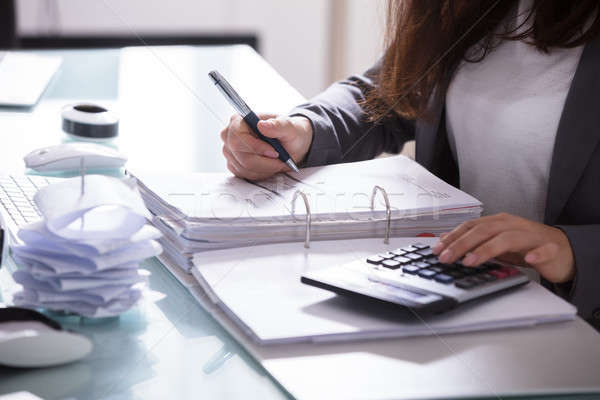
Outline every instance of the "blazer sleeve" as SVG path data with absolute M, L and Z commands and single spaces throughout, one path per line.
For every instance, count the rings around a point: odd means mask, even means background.
M 380 64 L 376 65 L 361 76 L 353 76 L 345 80 L 335 83 L 325 91 L 306 103 L 292 110 L 290 116 L 303 116 L 310 120 L 314 134 L 311 146 L 302 166 L 313 166 L 370 159 L 383 152 L 399 153 L 402 149 L 405 142 L 414 139 L 415 123 L 393 114 L 377 124 L 368 121 L 366 114 L 361 104 L 367 93 L 375 88 Z
M 600 225 L 572 225 L 556 226 L 566 234 L 571 245 L 575 260 L 576 274 L 567 298 L 572 303 L 578 308 L 578 315 L 596 325 L 600 323 L 600 246 L 597 244 L 600 239 Z

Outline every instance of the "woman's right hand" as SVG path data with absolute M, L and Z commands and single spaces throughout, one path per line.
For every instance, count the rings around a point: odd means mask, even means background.
M 232 116 L 228 125 L 221 133 L 221 137 L 224 143 L 223 153 L 227 160 L 227 168 L 238 177 L 253 180 L 260 180 L 265 179 L 279 172 L 290 171 L 289 167 L 278 159 L 278 153 L 267 143 L 257 138 L 250 128 L 239 115 Z M 273 114 L 259 114 L 260 121 L 258 127 L 261 133 L 265 136 L 278 139 L 294 161 L 297 164 L 303 161 L 312 143 L 313 132 L 311 123 L 307 118 L 299 117 L 277 116 Z

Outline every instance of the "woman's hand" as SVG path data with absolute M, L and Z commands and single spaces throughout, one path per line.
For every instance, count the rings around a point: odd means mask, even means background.
M 559 229 L 508 214 L 499 214 L 469 221 L 462 224 L 451 232 L 441 236 L 439 244 L 433 248 L 434 253 L 439 255 L 439 260 L 444 263 L 452 263 L 464 257 L 462 261 L 465 266 L 477 266 L 493 258 L 513 264 L 535 268 L 545 279 L 555 283 L 571 281 L 575 275 L 574 258 L 570 244 L 565 234 Z
M 289 167 L 278 159 L 278 153 L 268 144 L 258 139 L 252 131 L 238 114 L 231 117 L 229 125 L 221 133 L 221 137 L 224 143 L 223 153 L 227 160 L 227 167 L 235 176 L 252 180 L 258 180 L 265 179 L 279 172 L 288 171 Z M 260 121 L 258 127 L 261 133 L 268 137 L 277 138 L 292 158 L 297 164 L 303 161 L 311 145 L 313 134 L 312 126 L 309 120 L 303 117 L 294 117 L 278 116 L 271 114 L 259 114 Z

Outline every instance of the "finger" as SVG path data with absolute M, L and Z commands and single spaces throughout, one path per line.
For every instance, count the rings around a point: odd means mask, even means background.
M 258 126 L 261 133 L 266 136 L 273 138 L 284 139 L 291 138 L 294 132 L 292 120 L 287 117 L 278 117 L 259 121 Z
M 506 225 L 506 226 L 516 230 L 521 222 L 520 218 L 507 214 L 501 213 L 464 222 L 452 231 L 446 234 L 444 237 L 433 249 L 434 254 L 440 254 L 450 245 L 470 230 L 479 225 L 489 223 L 493 224 L 503 222 L 510 222 L 510 225 Z
M 452 263 L 463 257 L 466 253 L 505 230 L 510 230 L 510 225 L 503 222 L 485 223 L 476 224 L 473 228 L 467 231 L 457 239 L 451 243 L 447 245 L 445 249 L 440 253 L 439 260 L 443 263 Z M 465 265 L 469 266 L 469 260 L 463 260 Z
M 557 257 L 559 252 L 559 246 L 555 243 L 550 242 L 542 245 L 528 252 L 525 256 L 525 261 L 529 264 L 535 267 L 535 266 L 547 263 L 551 261 Z
M 223 148 L 223 153 L 227 160 L 231 162 L 237 171 L 236 176 L 252 180 L 260 180 L 268 177 L 278 172 L 285 170 L 287 166 L 279 160 L 275 160 L 247 153 L 233 153 L 226 147 Z
M 470 265 L 475 266 L 486 262 L 493 258 L 498 257 L 505 253 L 524 252 L 535 248 L 544 243 L 540 235 L 532 232 L 512 230 L 504 231 L 479 246 L 468 254 L 465 261 L 469 258 Z
M 233 153 L 246 153 L 257 154 L 271 158 L 278 158 L 279 154 L 267 143 L 255 137 L 249 133 L 243 132 L 239 132 L 228 135 L 227 146 Z
M 227 168 L 235 175 L 242 178 L 244 177 L 242 173 L 243 169 L 239 163 L 235 158 L 231 152 L 224 146 L 222 150 L 223 154 L 225 157 L 227 161 Z

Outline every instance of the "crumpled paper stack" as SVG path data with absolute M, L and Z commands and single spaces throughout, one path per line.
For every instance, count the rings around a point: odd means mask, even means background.
M 141 297 L 150 272 L 138 268 L 142 260 L 162 253 L 162 248 L 156 240 L 161 237 L 160 231 L 147 223 L 148 212 L 136 188 L 128 181 L 100 175 L 90 175 L 83 178 L 71 178 L 40 189 L 34 199 L 42 215 L 42 220 L 25 226 L 19 230 L 18 235 L 20 242 L 12 245 L 13 256 L 20 268 L 13 275 L 15 281 L 23 286 L 23 290 L 14 295 L 13 302 L 19 306 L 69 312 L 88 317 L 105 317 L 118 315 L 134 306 Z

